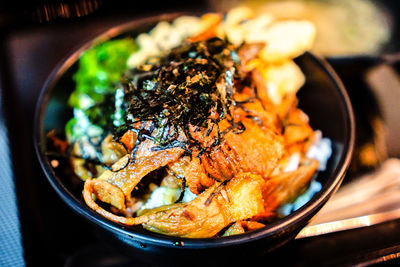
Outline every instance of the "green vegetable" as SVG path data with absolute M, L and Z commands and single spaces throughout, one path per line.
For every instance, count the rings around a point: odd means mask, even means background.
M 69 101 L 69 105 L 73 107 L 85 110 L 91 107 L 97 103 L 102 102 L 105 94 L 115 92 L 115 83 L 119 81 L 127 67 L 126 63 L 129 56 L 138 49 L 138 48 L 133 39 L 127 38 L 126 39 L 112 40 L 98 45 L 84 52 L 79 60 L 79 68 L 74 77 L 76 84 L 76 88 L 70 97 Z
M 130 38 L 111 40 L 100 44 L 91 48 L 83 53 L 79 60 L 79 66 L 78 70 L 73 77 L 76 83 L 76 87 L 74 91 L 70 96 L 68 103 L 74 110 L 74 117 L 66 125 L 66 132 L 68 140 L 72 142 L 84 135 L 92 137 L 102 135 L 104 131 L 111 130 L 113 126 L 119 126 L 123 121 L 123 116 L 121 109 L 123 92 L 121 97 L 121 90 L 117 90 L 121 78 L 127 67 L 127 61 L 130 55 L 135 52 L 138 48 L 134 40 Z

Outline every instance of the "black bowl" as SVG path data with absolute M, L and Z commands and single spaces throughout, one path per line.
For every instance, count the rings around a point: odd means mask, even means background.
M 137 20 L 110 30 L 79 48 L 69 56 L 52 72 L 43 88 L 36 110 L 34 144 L 42 167 L 50 183 L 62 199 L 76 212 L 92 223 L 95 231 L 100 237 L 106 239 L 131 255 L 153 262 L 164 262 L 176 259 L 180 261 L 196 256 L 196 262 L 209 259 L 213 256 L 229 255 L 231 259 L 244 253 L 265 253 L 277 248 L 295 237 L 298 232 L 303 228 L 338 188 L 344 176 L 351 159 L 355 137 L 354 120 L 351 104 L 342 83 L 332 69 L 325 61 L 307 52 L 295 60 L 306 75 L 306 84 L 298 94 L 300 107 L 309 115 L 311 126 L 322 131 L 324 136 L 331 139 L 333 146 L 333 153 L 328 162 L 327 169 L 319 173 L 317 179 L 323 184 L 322 188 L 311 200 L 298 210 L 280 220 L 269 224 L 265 227 L 245 234 L 228 237 L 193 239 L 171 237 L 149 232 L 140 227 L 125 227 L 104 218 L 86 206 L 81 195 L 83 184 L 71 177 L 71 172 L 66 164 L 53 168 L 46 153 L 46 133 L 54 129 L 59 133 L 63 133 L 66 121 L 72 116 L 72 110 L 67 104 L 67 100 L 75 85 L 72 79 L 73 74 L 77 68 L 77 61 L 82 51 L 89 48 L 92 44 L 118 37 L 146 32 L 160 20 L 171 20 L 179 14 L 172 14 Z

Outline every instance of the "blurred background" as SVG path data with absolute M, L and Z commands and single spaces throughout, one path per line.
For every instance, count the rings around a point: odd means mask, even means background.
M 186 12 L 199 14 L 210 11 L 226 11 L 238 5 L 247 5 L 260 13 L 268 11 L 278 18 L 308 19 L 315 23 L 317 30 L 317 37 L 313 52 L 327 59 L 342 79 L 349 93 L 355 111 L 357 127 L 356 147 L 352 162 L 343 184 L 335 198 L 322 210 L 313 223 L 320 223 L 351 218 L 364 215 L 392 212 L 400 209 L 400 71 L 400 18 L 400 3 L 395 0 L 315 0 L 265 1 L 247 0 L 159 1 L 85 0 L 47 1 L 33 0 L 29 1 L 1 1 L 0 6 L 0 183 L 0 266 L 133 266 L 132 259 L 100 242 L 84 220 L 67 208 L 47 182 L 36 158 L 33 147 L 33 115 L 40 91 L 47 77 L 60 61 L 82 44 L 113 26 L 138 18 L 170 12 Z M 278 251 L 266 256 L 263 260 L 268 261 L 279 259 L 282 264 L 305 266 L 318 263 L 342 265 L 399 263 L 400 251 L 400 221 L 392 220 L 368 227 L 295 240 Z M 135 262 L 137 267 L 145 264 Z M 284 257 L 290 253 L 293 257 Z

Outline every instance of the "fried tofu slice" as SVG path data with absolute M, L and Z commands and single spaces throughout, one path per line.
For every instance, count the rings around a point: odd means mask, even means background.
M 231 223 L 240 220 L 244 220 L 262 212 L 264 209 L 262 190 L 265 183 L 261 176 L 248 173 L 242 173 L 237 175 L 224 186 L 220 183 L 216 183 L 190 202 L 182 205 L 182 203 L 160 207 L 145 214 L 142 216 L 150 216 L 153 218 L 144 223 L 143 227 L 151 231 L 168 235 L 192 238 L 203 238 L 215 236 L 220 231 Z

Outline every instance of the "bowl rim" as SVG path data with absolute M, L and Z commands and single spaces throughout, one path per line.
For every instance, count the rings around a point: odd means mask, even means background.
M 170 20 L 188 13 L 168 13 L 137 19 L 133 18 L 130 22 L 115 26 L 80 45 L 70 53 L 55 67 L 46 80 L 41 90 L 35 109 L 33 142 L 38 159 L 47 179 L 56 192 L 71 209 L 91 222 L 115 234 L 121 235 L 141 243 L 167 247 L 179 247 L 183 249 L 196 249 L 221 247 L 241 244 L 279 234 L 280 230 L 295 227 L 303 217 L 310 215 L 321 207 L 337 189 L 342 181 L 352 158 L 355 141 L 355 124 L 354 115 L 350 99 L 341 80 L 326 60 L 308 52 L 311 58 L 328 76 L 338 91 L 345 108 L 346 120 L 346 136 L 343 145 L 343 151 L 340 156 L 337 166 L 327 180 L 323 187 L 313 198 L 300 208 L 289 215 L 269 224 L 262 228 L 243 234 L 226 237 L 194 239 L 168 236 L 150 232 L 142 233 L 136 232 L 124 226 L 108 220 L 86 206 L 66 188 L 51 166 L 47 157 L 41 149 L 45 141 L 42 134 L 44 114 L 50 94 L 53 90 L 56 83 L 60 78 L 79 58 L 82 53 L 94 44 L 108 40 L 135 28 L 165 20 Z

